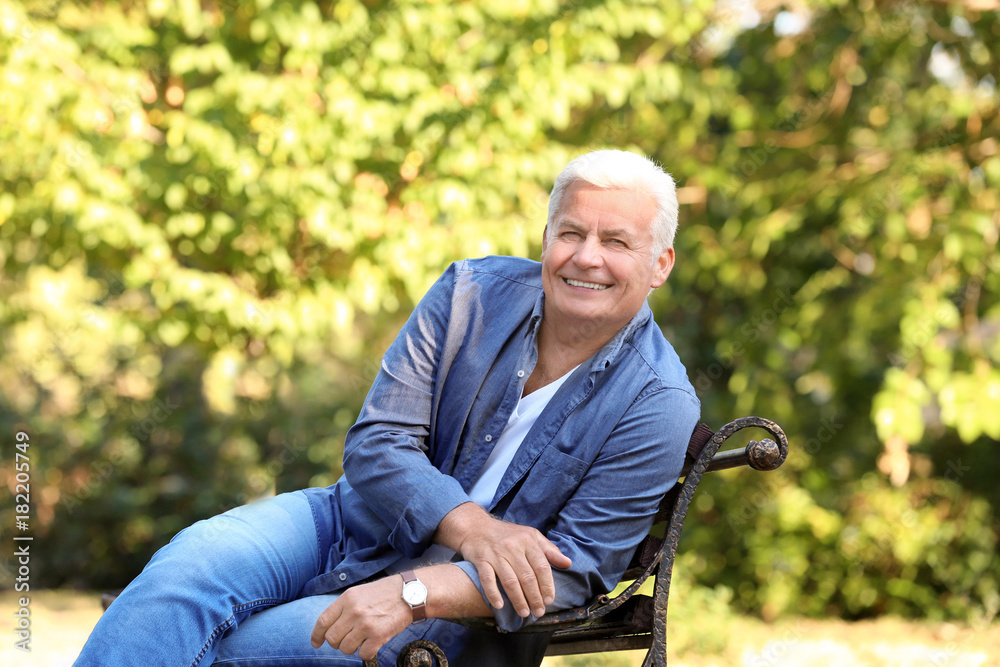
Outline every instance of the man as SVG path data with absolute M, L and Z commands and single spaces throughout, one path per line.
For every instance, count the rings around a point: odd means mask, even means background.
M 506 256 L 456 262 L 430 289 L 386 353 L 358 421 L 346 437 L 343 478 L 332 487 L 295 492 L 235 509 L 183 531 L 157 554 L 102 618 L 76 664 L 166 664 L 203 665 L 357 664 L 378 654 L 381 664 L 394 664 L 397 651 L 414 638 L 434 639 L 455 665 L 538 665 L 549 637 L 545 634 L 507 635 L 467 629 L 442 619 L 493 615 L 502 629 L 514 630 L 546 612 L 576 606 L 616 585 L 631 552 L 650 527 L 659 500 L 679 476 L 686 444 L 699 416 L 699 404 L 679 360 L 652 319 L 645 297 L 665 282 L 673 266 L 677 205 L 672 178 L 647 159 L 620 151 L 600 151 L 574 159 L 558 177 L 551 196 L 541 263 Z

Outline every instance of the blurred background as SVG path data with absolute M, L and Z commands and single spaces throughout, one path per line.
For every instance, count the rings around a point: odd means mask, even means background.
M 682 206 L 675 271 L 651 300 L 657 321 L 688 367 L 710 426 L 752 413 L 779 421 L 792 442 L 790 458 L 776 474 L 714 474 L 697 496 L 681 547 L 678 573 L 701 608 L 761 619 L 873 619 L 889 615 L 989 630 L 1000 609 L 1000 450 L 1000 253 L 1000 95 L 997 88 L 1000 29 L 996 0 L 955 2 L 550 0 L 288 2 L 279 0 L 0 1 L 0 472 L 10 495 L 0 508 L 2 533 L 14 530 L 14 433 L 30 434 L 32 587 L 92 590 L 123 587 L 174 533 L 194 521 L 273 493 L 337 481 L 343 444 L 385 349 L 415 303 L 450 261 L 488 253 L 539 257 L 549 188 L 566 161 L 590 149 L 621 148 L 649 155 L 676 176 Z M 9 591 L 16 570 L 8 538 L 0 554 L 0 580 Z

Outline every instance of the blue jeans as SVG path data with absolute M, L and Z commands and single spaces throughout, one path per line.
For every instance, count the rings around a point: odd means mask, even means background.
M 361 665 L 360 659 L 335 650 L 326 644 L 314 650 L 309 636 L 319 614 L 337 598 L 336 594 L 298 598 L 304 584 L 321 572 L 330 540 L 319 528 L 324 518 L 315 516 L 305 495 L 299 491 L 256 502 L 199 522 L 177 534 L 170 543 L 158 551 L 140 575 L 124 591 L 101 618 L 75 664 L 82 667 L 93 665 L 241 665 Z M 396 639 L 405 641 L 406 631 Z
M 325 644 L 318 650 L 310 645 L 310 634 L 320 613 L 336 599 L 336 594 L 302 596 L 303 586 L 327 568 L 331 545 L 339 536 L 329 503 L 310 503 L 303 491 L 297 491 L 247 505 L 195 524 L 177 534 L 170 543 L 157 552 L 140 575 L 121 594 L 100 619 L 75 664 L 80 667 L 224 665 L 244 667 L 294 665 L 360 666 L 363 662 L 355 655 L 347 656 Z M 395 665 L 398 653 L 410 640 L 431 639 L 445 651 L 452 667 L 505 667 L 540 664 L 549 637 L 545 633 L 516 637 L 487 630 L 471 630 L 438 618 L 410 626 L 383 646 L 378 656 L 380 666 Z

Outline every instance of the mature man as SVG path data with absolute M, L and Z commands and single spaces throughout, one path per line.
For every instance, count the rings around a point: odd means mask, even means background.
M 329 488 L 298 491 L 236 509 L 184 530 L 157 554 L 102 618 L 76 664 L 265 665 L 352 665 L 377 654 L 388 665 L 405 643 L 421 637 L 437 641 L 454 665 L 527 665 L 540 663 L 549 636 L 543 634 L 505 635 L 467 629 L 442 619 L 493 615 L 502 629 L 514 630 L 548 611 L 579 605 L 616 584 L 632 549 L 649 529 L 659 499 L 679 476 L 685 446 L 699 416 L 699 404 L 679 359 L 652 319 L 645 297 L 665 282 L 673 266 L 677 206 L 673 179 L 647 159 L 621 151 L 600 151 L 574 159 L 558 177 L 551 196 L 541 263 L 506 256 L 456 262 L 430 289 L 386 353 L 358 421 L 346 437 L 343 479 Z

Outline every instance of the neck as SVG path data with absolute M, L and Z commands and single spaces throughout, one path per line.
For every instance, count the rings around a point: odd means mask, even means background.
M 554 381 L 588 359 L 605 345 L 618 332 L 592 332 L 585 327 L 559 326 L 543 316 L 537 339 L 538 359 L 535 368 L 524 387 L 524 396 Z
M 570 367 L 575 366 L 591 356 L 605 345 L 613 337 L 616 332 L 606 332 L 594 325 L 574 326 L 561 326 L 553 321 L 543 318 L 539 331 L 538 340 L 539 360 L 546 359 L 549 363 L 564 359 Z
M 627 320 L 615 319 L 590 319 L 582 321 L 572 320 L 567 321 L 555 312 L 544 312 L 539 328 L 538 341 L 539 357 L 545 352 L 555 352 L 557 357 L 562 356 L 578 358 L 577 364 L 590 357 L 605 345 L 635 317 L 635 312 Z

